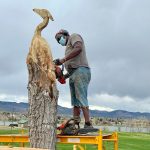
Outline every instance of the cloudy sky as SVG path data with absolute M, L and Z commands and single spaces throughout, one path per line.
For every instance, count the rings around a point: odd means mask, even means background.
M 61 47 L 55 40 L 54 36 L 57 31 L 62 28 L 66 29 L 71 33 L 77 33 L 81 34 L 85 41 L 87 54 L 92 73 L 92 79 L 89 88 L 89 100 L 90 108 L 93 109 L 107 110 L 109 111 L 118 109 L 130 111 L 150 112 L 150 41 L 150 0 L 68 0 L 28 0 L 24 1 L 16 0 L 6 0 L 0 2 L 0 17 L 1 21 L 0 26 L 0 32 L 1 36 L 0 43 L 1 48 L 0 51 L 0 101 L 28 102 L 27 93 L 28 74 L 26 64 L 26 58 L 34 31 L 37 24 L 41 22 L 41 18 L 31 10 L 34 8 L 46 8 L 51 12 L 55 20 L 54 23 L 50 21 L 48 27 L 44 30 L 42 35 L 46 38 L 51 47 L 54 58 L 62 58 L 64 54 L 64 47 Z M 66 85 L 60 85 L 58 82 L 58 88 L 60 92 L 59 101 L 59 105 L 64 106 L 71 107 L 70 102 L 70 97 L 68 81 Z

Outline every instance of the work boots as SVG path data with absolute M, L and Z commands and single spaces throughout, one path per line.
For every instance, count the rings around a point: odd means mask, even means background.
M 93 127 L 91 122 L 85 122 L 84 127 L 86 129 L 92 129 Z

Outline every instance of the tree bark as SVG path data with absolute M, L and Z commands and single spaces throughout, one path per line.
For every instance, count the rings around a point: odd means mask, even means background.
M 51 82 L 47 76 L 45 71 L 44 73 L 36 63 L 32 62 L 33 63 L 27 64 L 29 75 L 28 89 L 29 109 L 29 128 L 30 146 L 36 148 L 43 148 L 51 150 L 55 150 L 56 140 L 56 121 L 58 95 L 58 90 L 57 92 L 56 84 Z M 42 87 L 41 85 L 42 82 Z

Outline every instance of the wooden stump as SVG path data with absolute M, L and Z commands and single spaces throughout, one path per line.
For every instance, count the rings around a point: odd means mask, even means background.
M 54 83 L 52 87 L 51 81 L 47 78 L 47 77 L 43 71 L 34 63 L 30 64 L 28 64 L 29 76 L 28 90 L 29 106 L 29 132 L 30 142 L 30 146 L 36 148 L 47 148 L 51 150 L 55 150 L 56 136 L 56 124 L 57 106 L 58 92 Z M 40 86 L 39 79 L 42 75 L 42 82 L 45 83 L 42 87 Z

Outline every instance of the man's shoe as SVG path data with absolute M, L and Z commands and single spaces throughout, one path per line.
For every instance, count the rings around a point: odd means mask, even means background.
M 92 129 L 93 127 L 91 123 L 90 122 L 87 122 L 86 124 L 85 122 L 84 129 Z

